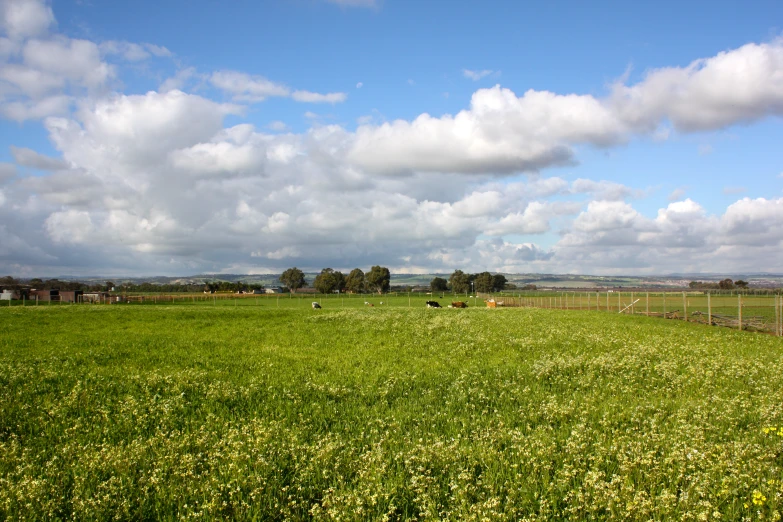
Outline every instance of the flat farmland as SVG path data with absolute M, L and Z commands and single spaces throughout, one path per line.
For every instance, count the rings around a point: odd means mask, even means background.
M 0 519 L 22 520 L 45 519 L 431 520 L 436 519 L 544 520 L 632 520 L 775 519 L 783 507 L 783 341 L 777 337 L 683 322 L 596 312 L 521 308 L 489 310 L 485 308 L 430 310 L 399 296 L 392 306 L 367 308 L 362 302 L 322 301 L 324 310 L 310 310 L 308 298 L 277 308 L 277 299 L 147 305 L 0 307 Z

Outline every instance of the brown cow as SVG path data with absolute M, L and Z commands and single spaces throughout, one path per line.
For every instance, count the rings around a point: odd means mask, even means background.
M 452 302 L 451 305 L 452 308 L 466 308 L 469 306 L 464 302 Z

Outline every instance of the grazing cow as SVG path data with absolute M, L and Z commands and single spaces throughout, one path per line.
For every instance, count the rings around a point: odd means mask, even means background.
M 364 304 L 365 306 L 369 306 L 372 304 L 369 302 L 365 301 Z
M 425 303 L 428 308 L 442 308 L 438 302 L 434 301 L 426 301 L 426 303 Z
M 382 301 L 378 304 L 383 305 L 384 303 Z
M 320 304 L 317 302 L 312 302 L 312 308 L 315 309 L 320 309 L 322 308 Z
M 466 308 L 469 306 L 464 302 L 452 302 L 451 305 L 452 308 Z

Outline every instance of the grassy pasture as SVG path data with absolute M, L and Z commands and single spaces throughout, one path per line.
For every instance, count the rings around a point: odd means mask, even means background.
M 147 306 L 51 306 L 0 308 L 0 519 L 344 519 L 640 520 L 775 519 L 783 506 L 783 343 L 780 338 L 673 321 L 595 312 L 529 309 L 426 310 L 419 304 L 408 310 L 406 299 L 386 308 L 365 308 L 362 300 L 340 309 L 327 304 L 320 311 L 294 306 L 277 309 L 272 300 Z

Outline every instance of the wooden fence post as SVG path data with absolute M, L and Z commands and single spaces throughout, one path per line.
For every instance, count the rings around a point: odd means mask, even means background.
M 618 292 L 618 313 L 620 313 L 621 309 L 621 292 Z
M 737 293 L 738 299 L 738 328 L 741 332 L 742 328 L 742 305 L 741 294 Z
M 666 293 L 664 290 L 663 295 L 663 310 L 664 318 L 666 318 Z
M 632 315 L 635 313 L 634 308 L 634 302 L 635 304 L 634 297 L 634 292 L 631 292 L 631 313 Z
M 712 325 L 711 301 L 711 295 L 708 291 L 707 297 L 708 313 L 708 325 Z
M 649 292 L 646 292 L 646 315 L 649 316 Z
M 687 303 L 686 294 L 687 293 L 683 292 L 683 307 L 684 313 L 683 315 L 686 322 L 688 321 L 687 312 Z

